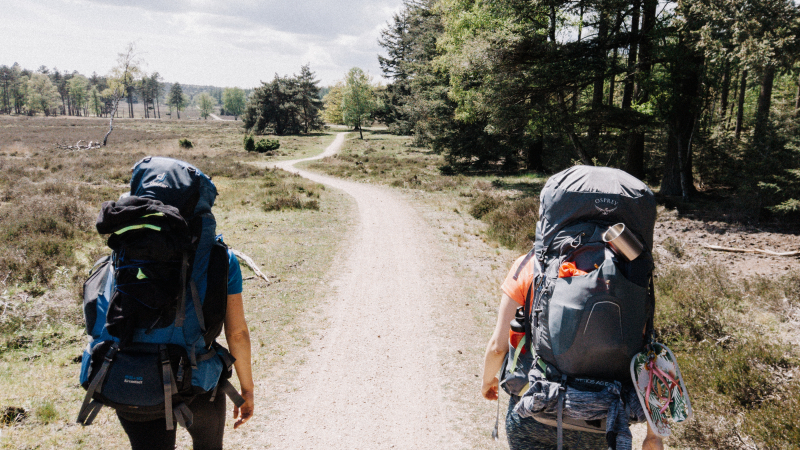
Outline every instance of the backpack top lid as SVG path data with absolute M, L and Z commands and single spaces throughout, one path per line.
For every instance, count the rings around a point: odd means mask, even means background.
M 577 222 L 592 221 L 606 222 L 610 224 L 622 223 L 642 239 L 648 250 L 652 251 L 654 229 L 656 218 L 656 201 L 653 193 L 644 183 L 626 172 L 615 168 L 586 166 L 574 166 L 552 176 L 545 185 L 540 196 L 540 219 L 537 225 L 535 247 L 537 257 L 542 258 L 559 231 L 565 227 Z
M 189 219 L 199 214 L 210 211 L 217 195 L 217 190 L 211 179 L 195 167 L 183 161 L 165 157 L 153 157 L 147 156 L 133 166 L 130 188 L 130 195 L 139 197 L 158 200 L 165 204 L 178 208 L 183 216 Z

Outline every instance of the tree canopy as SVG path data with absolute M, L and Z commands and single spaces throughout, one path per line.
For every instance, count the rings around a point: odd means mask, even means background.
M 200 111 L 200 117 L 203 119 L 207 119 L 212 112 L 213 108 L 215 104 L 215 100 L 206 92 L 202 92 L 198 97 L 196 102 L 198 107 Z
M 344 123 L 358 130 L 363 140 L 363 135 L 362 126 L 370 121 L 372 114 L 377 108 L 375 92 L 369 76 L 360 68 L 354 67 L 349 70 L 346 76 L 343 90 L 342 91 L 342 118 Z
M 245 94 L 243 90 L 237 87 L 224 89 L 222 96 L 223 107 L 226 114 L 233 115 L 235 120 L 238 120 L 238 118 L 244 111 L 246 103 Z
M 261 86 L 255 89 L 248 102 L 242 117 L 244 127 L 248 131 L 252 131 L 258 134 L 273 133 L 277 135 L 294 134 L 319 129 L 323 126 L 320 118 L 319 103 L 319 89 L 318 84 L 308 66 L 302 66 L 301 75 L 283 76 L 276 75 L 270 83 L 262 82 Z
M 167 104 L 170 108 L 175 110 L 177 114 L 177 118 L 180 119 L 180 111 L 186 107 L 187 102 L 182 89 L 180 83 L 174 83 L 170 89 L 167 100 Z
M 496 0 L 488 3 L 459 0 L 408 0 L 384 29 L 379 42 L 386 54 L 378 57 L 385 77 L 390 79 L 377 115 L 396 134 L 412 134 L 417 141 L 445 154 L 450 164 L 467 169 L 557 171 L 576 162 L 620 167 L 660 188 L 661 194 L 689 197 L 701 186 L 718 185 L 738 186 L 774 210 L 800 207 L 800 179 L 789 170 L 800 168 L 800 142 L 795 104 L 799 106 L 800 7 L 791 0 L 669 1 L 658 0 L 586 1 Z

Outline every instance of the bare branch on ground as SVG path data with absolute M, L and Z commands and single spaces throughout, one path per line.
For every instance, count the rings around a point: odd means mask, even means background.
M 707 244 L 701 244 L 702 247 L 717 251 L 721 251 L 739 253 L 755 253 L 768 255 L 772 256 L 791 257 L 795 257 L 800 256 L 800 251 L 784 252 L 776 252 L 767 250 L 759 249 L 749 249 L 726 247 L 719 246 Z
M 263 274 L 254 261 L 250 257 L 243 253 L 237 250 L 230 248 L 231 252 L 241 260 L 247 264 L 250 268 L 257 276 L 261 278 L 270 286 L 271 283 L 267 276 Z

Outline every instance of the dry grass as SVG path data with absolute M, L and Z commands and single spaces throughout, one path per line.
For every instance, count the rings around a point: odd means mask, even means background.
M 313 306 L 320 273 L 324 273 L 346 230 L 350 203 L 338 193 L 320 189 L 317 185 L 279 172 L 266 173 L 247 162 L 306 156 L 323 150 L 334 137 L 328 134 L 282 138 L 283 155 L 271 158 L 244 152 L 240 122 L 196 121 L 117 120 L 107 148 L 101 150 L 72 152 L 54 149 L 54 143 L 101 138 L 107 126 L 105 119 L 0 117 L 0 393 L 0 412 L 25 410 L 0 428 L 0 448 L 96 448 L 102 435 L 102 448 L 121 449 L 129 445 L 111 410 L 103 410 L 93 426 L 85 429 L 74 423 L 84 392 L 78 384 L 79 356 L 86 341 L 83 332 L 80 289 L 88 268 L 97 257 L 108 251 L 93 227 L 100 202 L 115 198 L 127 189 L 131 165 L 146 155 L 171 156 L 191 162 L 213 178 L 220 192 L 215 211 L 219 228 L 228 244 L 252 256 L 272 278 L 273 286 L 267 287 L 243 266 L 247 315 L 254 342 L 254 366 L 262 393 L 271 390 L 269 383 L 297 364 L 290 349 L 305 338 L 299 314 Z M 316 203 L 317 209 L 266 211 L 263 206 L 274 192 L 267 186 L 277 180 L 292 193 Z M 231 433 L 225 442 L 242 444 L 242 433 Z M 191 139 L 193 149 L 180 149 L 178 139 Z M 178 439 L 186 446 L 186 434 L 181 432 Z
M 799 274 L 792 272 L 785 275 L 736 280 L 721 267 L 704 264 L 687 268 L 661 265 L 656 283 L 657 299 L 656 323 L 659 340 L 669 345 L 678 358 L 693 401 L 695 420 L 676 427 L 675 436 L 669 443 L 690 448 L 795 448 L 800 439 L 800 380 L 800 352 L 788 342 L 796 342 L 797 320 L 800 315 Z M 444 159 L 406 145 L 410 140 L 365 133 L 365 140 L 348 139 L 341 156 L 310 167 L 335 175 L 404 188 L 427 209 L 439 209 L 435 221 L 449 240 L 458 248 L 469 246 L 471 230 L 461 211 L 483 222 L 482 235 L 486 240 L 523 253 L 530 249 L 538 214 L 538 194 L 547 178 L 537 174 L 503 177 L 487 175 L 449 176 L 437 170 Z M 484 301 L 475 311 L 488 340 L 493 321 L 484 320 L 486 313 L 494 318 L 494 309 Z M 685 244 L 672 237 L 662 245 L 669 254 L 680 260 L 687 252 Z M 489 282 L 497 287 L 503 278 Z

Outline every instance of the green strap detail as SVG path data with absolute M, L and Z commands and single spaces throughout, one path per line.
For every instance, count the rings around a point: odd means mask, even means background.
M 149 278 L 144 274 L 144 273 L 140 267 L 138 270 L 138 272 L 136 278 L 140 280 Z
M 523 337 L 517 345 L 514 356 L 512 364 L 512 370 L 515 370 L 517 366 L 518 357 L 520 356 L 521 352 L 525 345 L 526 341 L 526 336 L 523 336 Z
M 538 358 L 537 361 L 538 364 L 541 369 L 543 374 L 546 374 L 547 368 L 546 363 L 540 358 Z
M 165 215 L 162 213 L 151 213 L 153 214 L 149 214 L 142 216 L 142 218 L 153 217 L 162 217 Z
M 134 225 L 127 227 L 121 229 L 113 233 L 118 235 L 132 230 L 141 229 L 145 228 L 152 229 L 156 231 L 161 231 L 161 227 L 156 226 L 154 225 L 146 224 L 143 224 L 139 225 Z

